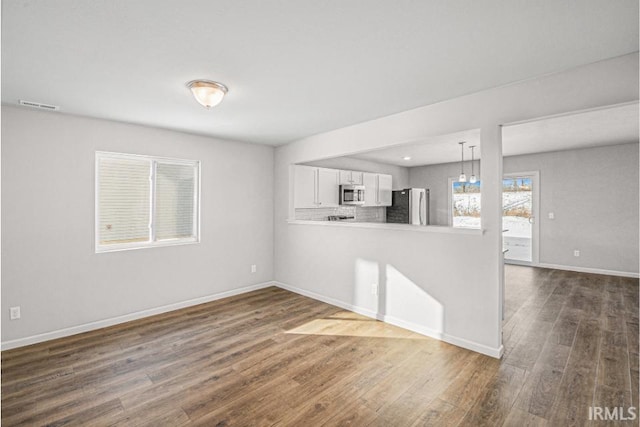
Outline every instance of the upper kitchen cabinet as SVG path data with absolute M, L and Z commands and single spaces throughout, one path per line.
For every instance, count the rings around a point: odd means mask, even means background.
M 317 177 L 318 182 L 317 187 L 317 199 L 318 207 L 335 207 L 339 206 L 339 171 L 332 169 L 318 168 Z
M 317 207 L 316 202 L 316 180 L 317 168 L 305 166 L 294 166 L 294 204 L 295 208 L 313 208 Z
M 363 172 L 350 171 L 344 170 L 339 170 L 339 183 L 342 185 L 363 185 Z
M 392 206 L 392 175 L 378 174 L 378 198 L 380 206 Z
M 296 165 L 294 168 L 294 208 L 303 208 L 336 207 L 339 205 L 339 170 Z
M 363 206 L 368 207 L 391 206 L 392 198 L 392 175 L 369 173 L 363 173 L 363 181 L 365 188 L 365 203 Z

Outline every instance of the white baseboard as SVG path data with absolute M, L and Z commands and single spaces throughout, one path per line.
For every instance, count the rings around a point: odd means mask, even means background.
M 274 282 L 266 282 L 235 289 L 167 305 L 124 315 L 71 327 L 4 342 L 2 342 L 0 347 L 2 351 L 55 339 L 77 334 L 115 325 L 122 323 L 188 307 L 244 293 L 265 288 L 270 286 L 274 286 Z
M 499 359 L 502 355 L 504 350 L 502 345 L 498 348 L 494 348 L 448 334 L 436 331 L 430 328 L 390 316 L 385 315 L 381 320 L 399 327 L 413 331 L 429 337 L 443 341 L 453 345 L 467 349 Z
M 570 266 L 554 264 L 543 263 L 539 263 L 534 267 L 540 267 L 545 268 L 562 270 L 580 272 L 605 275 L 626 277 L 635 278 L 640 278 L 640 273 L 619 271 L 585 267 Z
M 276 281 L 274 281 L 275 286 L 320 301 L 372 318 L 436 339 L 470 350 L 496 358 L 501 358 L 504 350 L 502 345 L 498 348 L 493 348 L 479 343 L 440 332 L 427 327 L 403 320 L 392 316 L 379 314 L 372 310 L 360 307 L 326 296 L 310 291 Z
M 371 310 L 349 304 L 333 298 L 318 294 L 314 292 L 306 290 L 282 283 L 274 280 L 273 284 L 278 287 L 316 300 L 348 310 L 372 318 L 379 320 L 383 320 L 378 317 L 377 313 Z

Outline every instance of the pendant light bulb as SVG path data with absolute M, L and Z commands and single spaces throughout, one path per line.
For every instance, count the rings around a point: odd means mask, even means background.
M 461 168 L 461 172 L 457 181 L 463 183 L 467 181 L 466 174 L 465 176 L 464 169 L 464 146 L 465 142 L 463 141 L 461 142 L 459 142 L 459 143 L 461 147 L 461 163 L 460 161 Z

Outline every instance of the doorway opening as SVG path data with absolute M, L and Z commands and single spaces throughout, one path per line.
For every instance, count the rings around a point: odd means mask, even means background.
M 505 262 L 514 264 L 533 265 L 538 264 L 538 217 L 537 212 L 538 208 L 539 176 L 538 172 L 515 173 L 504 174 L 503 181 L 503 246 Z

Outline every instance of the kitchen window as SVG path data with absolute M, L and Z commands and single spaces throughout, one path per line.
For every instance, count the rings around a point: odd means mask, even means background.
M 193 243 L 199 242 L 199 226 L 200 162 L 196 161 L 106 152 L 96 152 L 96 213 L 95 228 L 96 252 L 101 252 Z
M 481 202 L 480 181 L 473 183 L 462 183 L 451 178 L 449 179 L 450 187 L 449 201 L 450 223 L 451 226 L 457 228 L 466 228 L 481 229 Z

